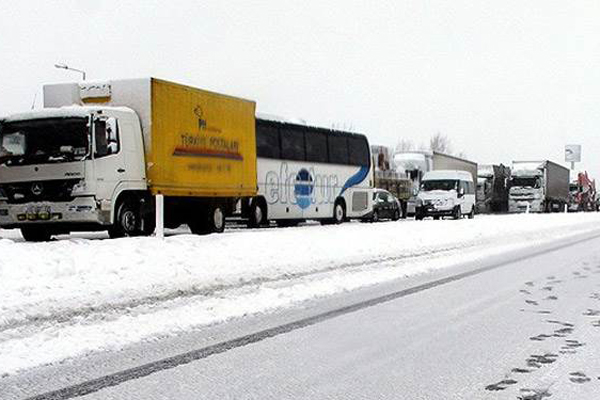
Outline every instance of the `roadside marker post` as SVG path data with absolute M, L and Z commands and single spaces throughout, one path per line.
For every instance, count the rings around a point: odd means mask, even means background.
M 155 235 L 158 239 L 163 240 L 164 238 L 164 196 L 161 194 L 156 194 L 156 228 Z

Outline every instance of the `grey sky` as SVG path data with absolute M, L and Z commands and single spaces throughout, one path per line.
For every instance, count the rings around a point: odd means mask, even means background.
M 42 83 L 77 79 L 78 75 L 52 67 L 58 61 L 87 70 L 89 79 L 154 76 L 255 100 L 260 112 L 302 118 L 314 124 L 349 126 L 368 135 L 372 143 L 394 145 L 400 137 L 423 143 L 438 131 L 448 135 L 457 148 L 479 163 L 546 158 L 562 162 L 565 143 L 582 143 L 584 166 L 600 178 L 600 164 L 596 156 L 600 151 L 600 1 L 538 1 L 508 0 L 494 1 L 324 1 L 89 1 L 0 1 L 0 114 L 30 109 L 34 95 Z

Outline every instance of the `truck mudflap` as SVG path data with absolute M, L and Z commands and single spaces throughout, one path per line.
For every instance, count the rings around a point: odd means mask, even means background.
M 47 225 L 68 223 L 69 224 L 94 224 L 105 225 L 110 223 L 110 211 L 104 211 L 99 208 L 93 197 L 79 197 L 70 202 L 33 202 L 21 204 L 0 204 L 0 227 L 5 228 L 19 228 L 24 226 L 43 223 Z

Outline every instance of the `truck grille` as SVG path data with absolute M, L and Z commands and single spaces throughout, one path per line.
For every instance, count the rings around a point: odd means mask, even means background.
M 8 204 L 21 204 L 31 202 L 49 201 L 56 202 L 64 202 L 71 201 L 73 197 L 71 193 L 73 187 L 80 179 L 63 179 L 61 180 L 56 180 L 12 183 L 0 185 L 0 191 L 7 200 Z

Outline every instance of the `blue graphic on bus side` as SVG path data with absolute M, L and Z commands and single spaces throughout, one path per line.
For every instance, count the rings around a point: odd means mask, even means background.
M 311 201 L 314 188 L 314 181 L 312 176 L 308 170 L 303 168 L 297 174 L 295 178 L 294 185 L 294 195 L 296 199 L 297 205 L 302 209 L 306 209 L 311 205 Z
M 349 188 L 358 184 L 364 180 L 367 176 L 369 171 L 369 166 L 362 166 L 357 173 L 349 178 L 343 186 L 341 191 L 339 195 L 340 196 Z

